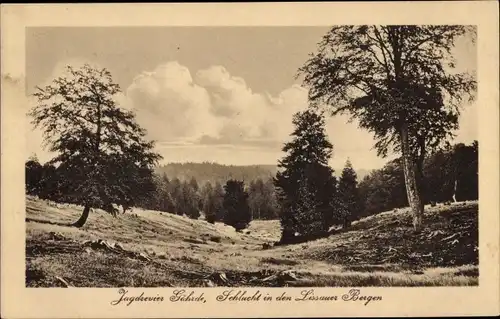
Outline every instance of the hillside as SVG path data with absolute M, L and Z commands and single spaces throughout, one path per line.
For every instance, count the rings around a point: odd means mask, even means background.
M 169 178 L 178 178 L 182 180 L 188 180 L 194 177 L 200 185 L 207 181 L 224 183 L 230 178 L 247 181 L 254 180 L 260 178 L 264 180 L 276 174 L 277 170 L 277 165 L 250 165 L 246 166 L 226 165 L 205 162 L 203 163 L 171 163 L 157 167 L 156 173 L 161 174 L 166 173 Z M 358 177 L 358 181 L 362 180 L 367 175 L 372 171 L 370 170 L 360 169 L 356 171 Z M 338 168 L 334 170 L 336 175 L 340 175 L 343 168 Z
M 235 179 L 249 181 L 260 178 L 265 180 L 276 174 L 277 167 L 273 165 L 258 165 L 246 166 L 226 165 L 204 162 L 206 163 L 170 163 L 159 167 L 155 170 L 158 174 L 162 174 L 166 173 L 169 178 L 178 178 L 181 180 L 188 180 L 194 177 L 200 185 L 210 180 L 211 183 L 217 182 L 224 183 L 229 179 Z
M 170 214 L 136 209 L 115 218 L 99 210 L 91 214 L 86 225 L 81 229 L 55 224 L 51 222 L 67 223 L 77 219 L 82 209 L 76 206 L 56 204 L 27 196 L 26 251 L 26 284 L 30 287 L 74 286 L 79 287 L 110 287 L 133 286 L 137 287 L 202 286 L 380 286 L 478 285 L 478 232 L 477 219 L 478 207 L 476 201 L 448 206 L 439 206 L 427 209 L 424 230 L 417 235 L 412 231 L 410 215 L 407 209 L 386 212 L 357 221 L 346 231 L 336 231 L 329 237 L 301 244 L 263 249 L 263 243 L 272 243 L 278 240 L 280 230 L 278 221 L 253 221 L 247 231 L 238 233 L 232 228 L 219 223 L 213 225 L 201 220 L 194 220 Z

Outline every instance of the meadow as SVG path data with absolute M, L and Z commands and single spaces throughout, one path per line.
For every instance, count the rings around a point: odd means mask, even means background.
M 81 228 L 70 227 L 63 224 L 73 222 L 80 216 L 82 208 L 76 205 L 58 204 L 27 195 L 26 202 L 26 287 L 206 287 L 223 286 L 242 287 L 246 286 L 293 287 L 440 286 L 478 286 L 478 201 L 426 206 L 423 230 L 417 233 L 413 231 L 409 209 L 396 209 L 354 221 L 349 229 L 332 229 L 330 236 L 312 241 L 293 245 L 273 246 L 280 238 L 280 226 L 277 220 L 268 221 L 254 220 L 247 229 L 237 233 L 232 227 L 219 223 L 212 224 L 200 219 L 196 220 L 164 212 L 136 209 L 114 217 L 100 209 L 92 212 L 85 226 Z

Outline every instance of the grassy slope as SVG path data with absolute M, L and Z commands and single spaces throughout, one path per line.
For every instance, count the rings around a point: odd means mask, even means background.
M 413 234 L 408 210 L 386 212 L 355 222 L 348 231 L 341 231 L 326 238 L 302 244 L 275 247 L 268 250 L 262 250 L 262 243 L 279 240 L 279 223 L 275 221 L 253 221 L 249 229 L 250 234 L 238 233 L 230 227 L 218 223 L 213 225 L 201 220 L 194 220 L 169 214 L 136 209 L 132 212 L 115 218 L 99 210 L 91 214 L 87 223 L 82 229 L 30 221 L 26 225 L 26 260 L 27 286 L 34 287 L 62 286 L 61 278 L 71 285 L 79 287 L 108 287 L 135 286 L 139 287 L 229 285 L 246 286 L 277 286 L 287 284 L 293 286 L 388 286 L 445 285 L 478 285 L 477 219 L 477 202 L 450 206 L 440 206 L 427 210 L 425 229 L 419 234 Z M 27 197 L 27 219 L 69 222 L 77 220 L 82 208 L 71 205 L 55 206 L 44 201 Z M 120 243 L 125 250 L 137 253 L 133 256 L 110 250 L 87 247 L 84 241 L 102 239 L 112 243 Z M 295 278 L 291 279 L 284 276 L 272 276 L 286 270 L 294 270 Z M 228 280 L 222 277 L 213 275 L 223 273 Z

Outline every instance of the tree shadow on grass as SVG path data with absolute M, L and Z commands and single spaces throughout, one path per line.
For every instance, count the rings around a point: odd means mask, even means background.
M 69 227 L 74 227 L 74 223 L 68 222 L 64 223 L 62 222 L 56 222 L 40 219 L 30 218 L 26 217 L 25 220 L 25 222 L 33 222 L 45 224 L 55 225 Z

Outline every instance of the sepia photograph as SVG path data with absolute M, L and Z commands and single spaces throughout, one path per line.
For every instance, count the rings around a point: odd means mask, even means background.
M 30 105 L 25 115 L 27 146 L 25 153 L 26 239 L 25 287 L 356 287 L 477 286 L 479 281 L 478 196 L 477 57 L 477 26 L 464 25 L 333 25 L 328 26 L 230 27 L 26 27 L 25 93 Z
M 0 318 L 140 318 L 403 317 L 499 315 L 500 311 L 499 116 L 499 64 L 498 3 L 492 1 L 368 2 L 325 3 L 103 4 L 1 5 L 1 215 Z

